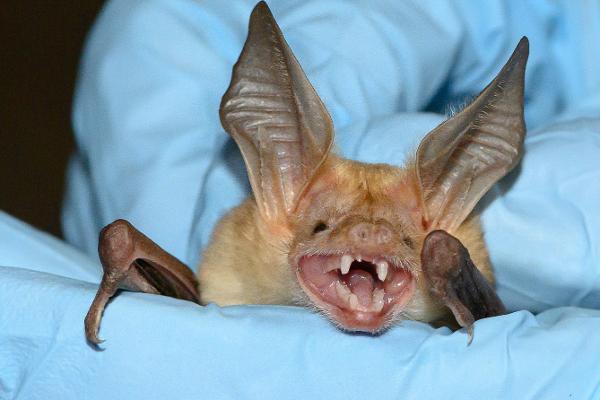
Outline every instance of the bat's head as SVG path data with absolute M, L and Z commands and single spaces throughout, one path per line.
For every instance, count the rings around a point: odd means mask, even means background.
M 421 250 L 425 236 L 435 228 L 453 232 L 461 226 L 478 201 L 494 183 L 514 167 L 520 157 L 525 128 L 523 118 L 523 80 L 528 48 L 527 39 L 522 40 L 511 58 L 497 76 L 471 104 L 432 131 L 422 140 L 412 162 L 402 167 L 379 164 L 365 164 L 342 159 L 330 153 L 333 137 L 333 126 L 328 113 L 284 39 L 266 4 L 261 1 L 252 13 L 247 41 L 233 71 L 232 81 L 222 100 L 220 112 L 222 124 L 238 144 L 244 158 L 259 213 L 259 221 L 273 247 L 286 254 L 274 254 L 273 259 L 286 258 L 290 275 L 295 277 L 301 298 L 328 315 L 339 327 L 355 331 L 378 332 L 402 316 L 425 320 L 434 318 L 425 309 L 430 297 L 421 272 Z
M 301 197 L 292 219 L 294 238 L 289 254 L 289 263 L 294 270 L 299 283 L 309 299 L 343 329 L 358 331 L 376 332 L 386 327 L 409 309 L 409 305 L 419 290 L 417 283 L 420 279 L 420 250 L 424 231 L 421 225 L 422 216 L 415 176 L 410 170 L 384 165 L 365 164 L 332 157 L 321 168 Z

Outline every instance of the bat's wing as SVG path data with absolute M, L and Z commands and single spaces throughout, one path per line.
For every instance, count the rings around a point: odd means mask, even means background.
M 503 314 L 507 311 L 491 285 L 474 265 L 467 250 L 459 240 L 442 230 L 437 230 L 428 234 L 424 242 L 421 256 L 424 275 L 428 279 L 431 292 L 436 297 L 451 310 L 459 325 L 466 328 L 469 336 L 469 344 L 472 339 L 473 333 L 473 323 L 479 319 Z
M 85 318 L 85 333 L 89 342 L 96 344 L 102 342 L 97 336 L 103 311 L 109 299 L 115 294 L 118 289 L 123 289 L 155 294 L 159 294 L 195 302 L 199 302 L 198 284 L 193 272 L 185 265 L 164 250 L 132 226 L 129 222 L 122 220 L 117 220 L 104 228 L 100 234 L 99 245 L 99 253 L 104 272 L 103 277 L 96 295 Z

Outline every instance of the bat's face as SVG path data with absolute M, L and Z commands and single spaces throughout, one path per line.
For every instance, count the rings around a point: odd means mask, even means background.
M 421 217 L 414 178 L 405 170 L 385 165 L 371 165 L 342 160 L 336 160 L 327 164 L 300 202 L 294 223 L 295 238 L 289 257 L 289 262 L 301 287 L 312 304 L 327 315 L 341 328 L 353 331 L 379 332 L 400 317 L 417 291 L 417 283 L 420 266 L 419 253 L 424 230 L 420 227 Z
M 330 153 L 333 140 L 333 124 L 328 112 L 291 51 L 266 4 L 261 1 L 251 14 L 247 41 L 233 70 L 231 84 L 222 98 L 220 113 L 222 125 L 236 142 L 244 158 L 260 221 L 252 227 L 265 226 L 269 242 L 262 254 L 255 243 L 259 267 L 269 282 L 249 286 L 259 291 L 270 287 L 273 299 L 289 300 L 289 281 L 265 271 L 278 268 L 285 257 L 300 287 L 312 305 L 325 313 L 342 328 L 377 333 L 402 315 L 430 322 L 439 317 L 429 299 L 434 287 L 423 280 L 423 266 L 435 264 L 436 273 L 444 270 L 430 253 L 425 264 L 421 258 L 421 249 L 429 249 L 427 233 L 437 230 L 453 233 L 459 230 L 479 200 L 494 183 L 514 167 L 520 158 L 525 129 L 523 114 L 524 71 L 528 53 L 527 39 L 522 39 L 514 53 L 498 75 L 471 104 L 426 135 L 419 145 L 413 162 L 402 169 L 380 164 L 369 165 L 339 159 Z M 454 308 L 452 312 L 465 322 L 464 304 L 436 294 Z M 463 293 L 463 284 L 451 286 L 437 283 L 438 294 L 458 285 Z M 445 260 L 452 260 L 458 253 L 449 247 L 445 252 Z M 256 281 L 263 275 L 255 272 L 251 280 Z M 442 276 L 439 281 L 449 282 L 448 276 Z

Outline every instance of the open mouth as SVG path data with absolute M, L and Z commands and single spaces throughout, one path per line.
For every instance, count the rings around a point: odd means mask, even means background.
M 414 277 L 407 269 L 395 264 L 388 258 L 381 256 L 372 257 L 360 255 L 343 254 L 341 255 L 327 255 L 305 256 L 300 259 L 298 273 L 299 281 L 304 290 L 317 305 L 325 309 L 343 328 L 356 331 L 376 332 L 384 328 L 389 320 L 388 316 L 403 307 L 409 301 L 414 289 Z

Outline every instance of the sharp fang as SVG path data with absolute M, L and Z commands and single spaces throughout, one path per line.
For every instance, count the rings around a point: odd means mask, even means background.
M 341 273 L 344 275 L 348 273 L 351 265 L 354 260 L 352 256 L 346 254 L 342 256 L 340 265 Z
M 357 309 L 359 306 L 358 298 L 356 294 L 352 293 L 349 297 L 349 305 L 351 309 Z
M 376 269 L 377 275 L 380 281 L 384 282 L 386 278 L 388 273 L 388 263 L 385 261 L 378 261 L 376 264 Z

